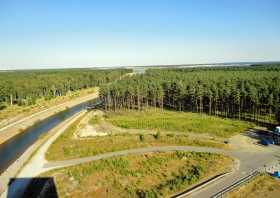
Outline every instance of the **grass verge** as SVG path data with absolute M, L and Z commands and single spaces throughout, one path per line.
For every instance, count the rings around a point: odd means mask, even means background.
M 255 198 L 262 198 L 266 197 L 273 198 L 278 198 L 280 194 L 280 180 L 278 180 L 274 178 L 267 174 L 261 174 L 255 178 L 249 183 L 245 185 L 242 186 L 234 191 L 230 192 L 227 196 L 229 198 L 248 198 L 246 197 Z
M 53 143 L 46 154 L 46 159 L 51 161 L 58 160 L 62 160 L 96 155 L 97 154 L 116 151 L 129 149 L 136 148 L 156 146 L 170 146 L 174 145 L 187 146 L 199 146 L 221 148 L 226 148 L 227 146 L 223 141 L 216 138 L 203 137 L 197 138 L 189 135 L 185 133 L 164 132 L 156 131 L 153 130 L 149 132 L 134 131 L 130 133 L 129 129 L 124 133 L 116 133 L 112 135 L 104 136 L 98 136 L 86 138 L 74 138 L 74 133 L 80 129 L 79 125 L 84 118 L 90 114 L 86 114 L 80 118 L 66 129 L 64 133 Z M 101 114 L 97 116 L 93 116 L 88 122 L 94 126 L 99 126 L 100 123 L 109 125 L 102 119 Z M 113 126 L 110 130 L 114 130 Z M 110 125 L 106 128 L 110 127 Z
M 44 98 L 38 99 L 34 105 L 21 106 L 17 105 L 11 105 L 13 106 L 8 105 L 0 111 L 0 124 L 2 120 L 6 120 L 10 118 L 12 118 L 19 115 L 20 114 L 28 115 L 40 110 L 69 101 L 76 98 L 90 94 L 96 92 L 96 88 L 86 88 L 88 89 L 76 90 L 78 91 L 69 92 L 64 96 L 59 96 L 48 100 Z
M 169 152 L 165 153 L 151 153 L 140 155 L 131 155 L 124 157 L 117 157 L 84 164 L 67 168 L 51 171 L 40 176 L 49 177 L 54 177 L 59 197 L 167 197 L 184 190 L 189 186 L 197 182 L 202 179 L 216 175 L 227 171 L 232 163 L 232 159 L 218 154 L 187 152 Z
M 90 156 L 98 154 L 128 149 L 155 146 L 179 145 L 200 146 L 212 147 L 221 148 L 225 146 L 225 144 L 210 140 L 199 140 L 190 138 L 186 135 L 161 134 L 159 138 L 157 134 L 124 134 L 112 135 L 100 137 L 96 137 L 88 139 L 75 139 L 71 138 L 71 132 L 68 131 L 61 136 L 58 140 L 53 143 L 46 154 L 46 158 L 49 160 L 62 160 Z M 71 126 L 70 131 L 71 131 L 72 127 Z
M 106 120 L 119 127 L 130 129 L 150 129 L 160 131 L 169 131 L 199 133 L 205 133 L 209 134 L 213 136 L 222 137 L 226 138 L 236 134 L 244 131 L 254 126 L 252 123 L 241 121 L 221 118 L 204 114 L 193 113 L 164 110 L 154 108 L 150 108 L 142 111 L 130 110 L 122 110 L 115 112 L 110 112 L 106 113 Z

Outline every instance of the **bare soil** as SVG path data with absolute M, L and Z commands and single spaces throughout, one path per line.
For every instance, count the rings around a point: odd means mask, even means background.
M 251 138 L 243 134 L 239 134 L 234 136 L 230 138 L 229 139 L 229 148 L 231 149 L 240 151 L 240 150 L 248 152 L 257 152 L 259 151 L 264 152 L 268 150 L 265 147 L 261 146 L 258 144 L 258 140 L 256 139 Z

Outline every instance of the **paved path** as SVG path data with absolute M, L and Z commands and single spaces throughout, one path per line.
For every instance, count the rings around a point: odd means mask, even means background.
M 142 154 L 152 152 L 182 151 L 207 152 L 213 153 L 217 153 L 227 155 L 239 160 L 240 164 L 237 170 L 230 174 L 200 190 L 189 195 L 186 197 L 200 197 L 198 198 L 208 197 L 223 189 L 251 172 L 256 169 L 262 167 L 266 164 L 279 157 L 275 152 L 278 148 L 271 148 L 271 151 L 262 153 L 248 152 L 230 151 L 219 149 L 205 147 L 183 146 L 164 146 L 162 147 L 150 147 L 133 149 L 113 152 L 101 154 L 89 157 L 53 162 L 48 162 L 42 159 L 42 154 L 37 159 L 36 157 L 31 161 L 30 165 L 26 167 L 21 173 L 18 177 L 34 177 L 43 172 L 59 168 L 76 165 L 87 162 L 110 158 L 111 157 L 122 156 L 132 154 Z M 49 141 L 48 143 L 42 147 L 44 148 L 40 153 L 45 151 L 50 143 Z M 34 167 L 34 163 L 40 166 Z M 59 132 L 56 136 L 60 135 Z M 51 138 L 54 140 L 56 137 Z M 17 191 L 16 194 L 20 194 Z M 16 186 L 21 186 L 21 184 Z
M 218 192 L 222 190 L 239 180 L 249 174 L 255 170 L 260 169 L 264 167 L 264 165 L 268 165 L 273 162 L 280 159 L 278 153 L 279 155 L 279 148 L 271 148 L 270 152 L 257 153 L 251 152 L 234 152 L 233 155 L 239 159 L 240 163 L 239 169 L 226 176 L 202 189 L 189 195 L 184 197 L 199 198 L 207 198 L 212 196 Z
M 203 152 L 218 153 L 231 155 L 233 157 L 230 153 L 225 151 L 221 149 L 210 148 L 206 147 L 183 146 L 182 146 L 163 146 L 159 147 L 149 147 L 132 149 L 113 152 L 101 154 L 93 156 L 75 159 L 61 161 L 49 162 L 44 164 L 43 168 L 47 170 L 51 170 L 54 169 L 59 168 L 76 165 L 87 162 L 94 161 L 102 159 L 106 159 L 112 157 L 123 156 L 133 154 L 143 154 L 151 152 L 158 152 L 179 151 L 186 151 Z
M 276 146 L 271 146 L 267 152 L 250 152 L 230 151 L 219 149 L 205 147 L 183 146 L 165 146 L 161 147 L 152 147 L 133 149 L 114 152 L 107 153 L 94 156 L 68 160 L 52 162 L 45 163 L 43 167 L 46 170 L 50 170 L 58 168 L 66 167 L 97 160 L 104 159 L 112 157 L 121 156 L 132 154 L 142 154 L 150 152 L 156 152 L 179 151 L 184 151 L 205 152 L 216 153 L 223 154 L 232 157 L 239 160 L 239 165 L 236 170 L 226 176 L 202 189 L 185 197 L 203 198 L 207 198 L 222 190 L 257 169 L 263 168 L 265 164 L 266 165 L 280 158 L 279 157 L 280 152 L 278 150 L 280 149 Z
M 82 114 L 76 116 L 56 133 L 56 134 L 46 141 L 34 155 L 31 160 L 23 169 L 18 176 L 19 177 L 30 178 L 35 177 L 41 173 L 51 170 L 64 167 L 76 165 L 87 162 L 110 158 L 111 157 L 122 156 L 132 154 L 142 154 L 152 152 L 182 151 L 206 152 L 224 154 L 232 157 L 238 160 L 239 164 L 237 170 L 217 181 L 200 190 L 189 195 L 186 197 L 195 197 L 199 198 L 210 197 L 214 194 L 235 182 L 256 169 L 261 168 L 266 164 L 270 163 L 275 160 L 280 159 L 280 151 L 279 147 L 275 146 L 270 146 L 265 149 L 265 151 L 251 152 L 247 152 L 236 150 L 227 150 L 212 148 L 205 147 L 183 146 L 174 146 L 152 147 L 141 148 L 119 151 L 101 154 L 89 157 L 60 161 L 50 162 L 46 161 L 44 157 L 46 152 L 51 144 L 58 136 L 62 134 L 67 127 L 82 115 Z M 23 188 L 29 184 L 21 182 L 13 182 L 10 187 L 10 191 L 14 196 L 12 197 L 20 197 Z M 2 198 L 7 196 L 7 192 L 0 197 Z

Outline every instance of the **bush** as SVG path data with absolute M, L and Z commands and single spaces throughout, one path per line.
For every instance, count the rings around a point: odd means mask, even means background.
M 153 136 L 155 139 L 159 139 L 160 137 L 160 132 L 155 133 L 157 134 L 153 134 Z
M 0 104 L 0 110 L 2 110 L 6 108 L 7 107 L 6 104 Z
M 157 198 L 158 197 L 156 192 L 152 190 L 148 190 L 144 191 L 142 190 L 138 190 L 137 193 L 138 197 L 141 198 Z
M 143 142 L 144 142 L 144 136 L 145 135 L 141 134 L 139 136 L 140 141 Z

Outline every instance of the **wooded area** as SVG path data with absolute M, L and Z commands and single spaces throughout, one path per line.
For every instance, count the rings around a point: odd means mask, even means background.
M 69 91 L 73 91 L 85 88 L 93 87 L 119 79 L 121 76 L 130 71 L 131 70 L 121 69 L 99 70 L 97 69 L 63 69 L 59 70 L 38 70 L 14 71 L 0 72 L 0 105 L 2 104 L 0 110 L 6 106 L 4 105 L 11 105 L 15 104 L 20 105 L 30 105 L 35 103 L 37 99 L 41 98 L 50 99 L 59 96 L 65 95 Z
M 179 111 L 187 111 L 204 113 L 226 117 L 271 123 L 279 122 L 280 118 L 280 65 L 255 65 L 247 67 L 227 67 L 205 68 L 169 69 L 155 69 L 147 70 L 145 74 L 132 76 L 108 85 L 102 86 L 100 93 L 102 100 L 104 101 L 106 110 L 115 110 L 120 108 L 135 109 L 140 109 L 151 106 L 163 108 L 164 107 L 175 109 Z

